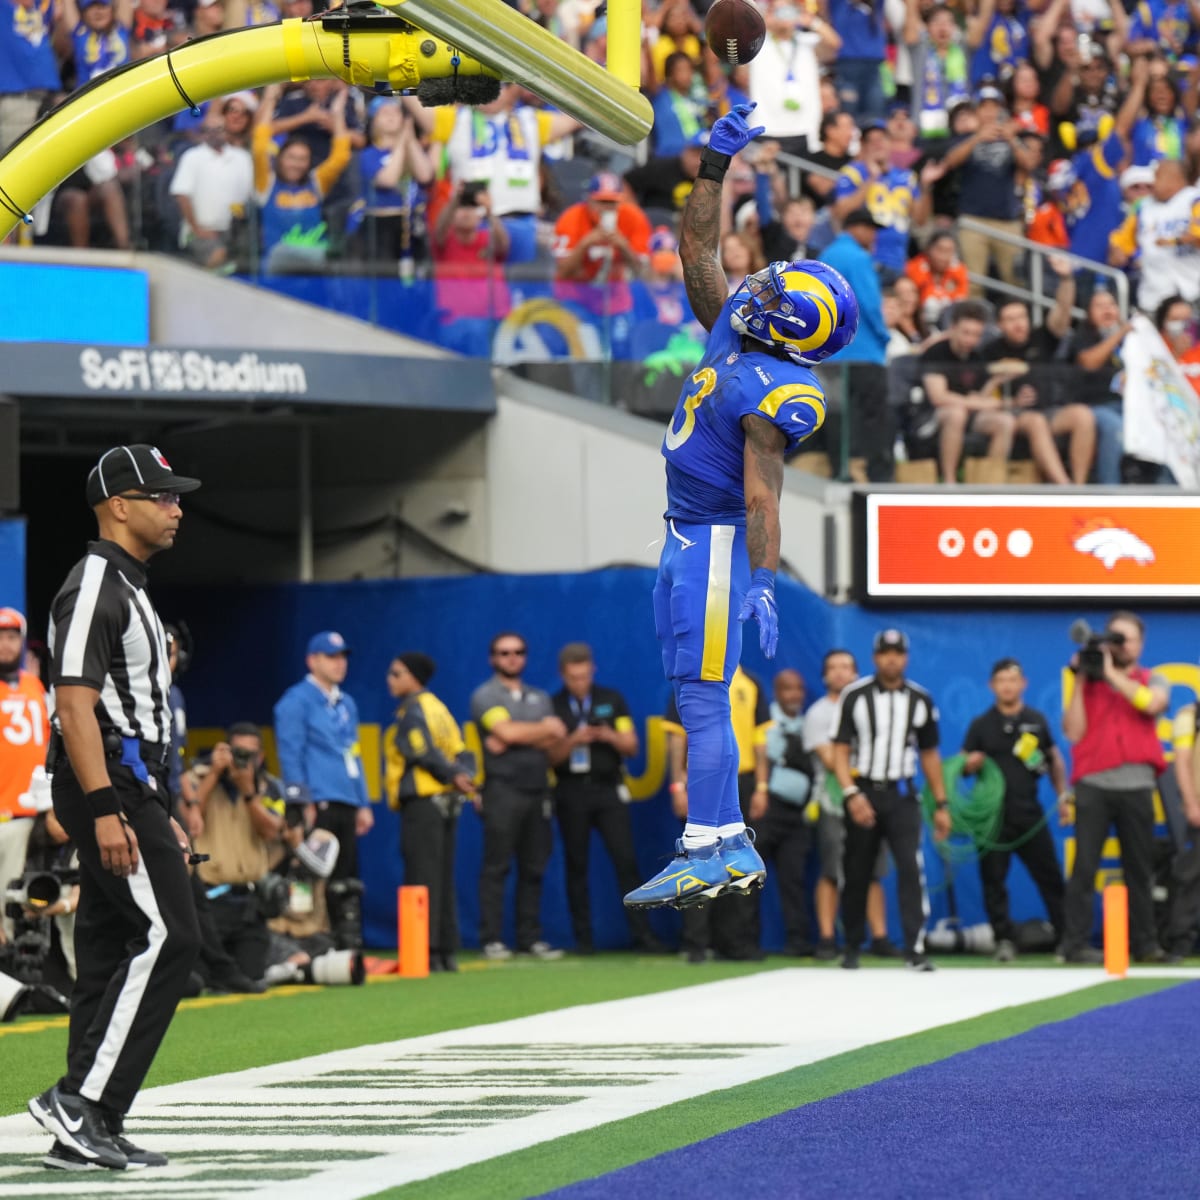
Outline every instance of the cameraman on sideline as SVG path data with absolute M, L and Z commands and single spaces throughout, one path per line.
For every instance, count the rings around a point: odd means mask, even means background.
M 1068 963 L 1101 963 L 1104 955 L 1089 944 L 1093 921 L 1094 880 L 1110 825 L 1115 825 L 1120 843 L 1122 869 L 1129 896 L 1130 953 L 1136 961 L 1161 961 L 1165 956 L 1157 941 L 1152 903 L 1153 793 L 1157 776 L 1165 769 L 1165 757 L 1156 730 L 1156 720 L 1169 706 L 1169 682 L 1137 664 L 1144 644 L 1144 622 L 1132 612 L 1118 611 L 1109 618 L 1104 635 L 1094 636 L 1072 660 L 1076 683 L 1063 721 L 1064 735 L 1072 745 L 1076 848 L 1073 869 L 1066 888 L 1064 929 L 1059 958 Z M 1069 802 L 1060 798 L 1060 819 L 1068 819 Z
M 256 724 L 240 722 L 230 727 L 228 740 L 214 746 L 209 763 L 191 768 L 198 779 L 196 794 L 204 829 L 195 841 L 197 852 L 210 855 L 210 861 L 201 863 L 196 871 L 207 888 L 214 921 L 222 945 L 249 980 L 261 980 L 265 972 L 269 936 L 259 886 L 268 872 L 270 853 L 283 834 L 285 801 L 281 783 L 263 769 L 261 738 Z

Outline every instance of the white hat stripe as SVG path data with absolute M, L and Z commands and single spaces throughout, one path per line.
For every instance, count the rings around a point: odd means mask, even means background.
M 137 475 L 139 483 L 144 486 L 145 482 L 144 478 L 139 468 L 135 457 L 126 445 L 121 447 L 129 458 Z

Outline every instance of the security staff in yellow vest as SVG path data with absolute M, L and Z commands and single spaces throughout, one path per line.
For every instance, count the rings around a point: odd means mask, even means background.
M 747 824 L 760 819 L 766 812 L 768 799 L 769 765 L 766 750 L 767 732 L 771 724 L 769 699 L 757 679 L 739 665 L 730 682 L 731 721 L 739 755 L 738 774 L 739 801 Z M 725 896 L 712 903 L 683 909 L 682 949 L 688 962 L 701 963 L 714 955 L 735 960 L 762 960 L 757 897 Z M 672 805 L 675 815 L 686 821 L 687 808 L 686 738 L 672 697 L 662 725 L 668 736 Z
M 429 954 L 431 971 L 456 971 L 459 935 L 454 868 L 457 822 L 464 796 L 474 797 L 474 756 L 466 749 L 459 726 L 441 701 L 425 688 L 437 668 L 433 660 L 420 652 L 409 652 L 394 658 L 386 679 L 391 695 L 400 701 L 395 722 L 385 733 L 386 789 L 389 806 L 401 810 L 401 846 L 405 884 L 429 889 Z
M 214 746 L 209 762 L 191 768 L 197 777 L 196 798 L 204 831 L 195 839 L 196 851 L 210 857 L 196 869 L 206 889 L 220 943 L 251 981 L 261 980 L 265 970 L 269 935 L 266 922 L 270 911 L 264 908 L 265 891 L 259 888 L 268 873 L 270 854 L 283 833 L 285 803 L 282 784 L 263 769 L 262 743 L 257 726 L 251 723 L 238 723 L 230 727 L 228 740 Z

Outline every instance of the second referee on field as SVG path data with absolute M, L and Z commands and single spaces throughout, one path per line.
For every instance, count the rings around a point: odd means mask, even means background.
M 917 757 L 936 802 L 934 834 L 941 841 L 951 830 L 938 743 L 937 710 L 928 691 L 905 678 L 909 644 L 904 632 L 890 628 L 875 635 L 873 648 L 876 673 L 845 688 L 840 697 L 834 740 L 835 774 L 844 792 L 846 829 L 842 906 L 845 937 L 844 968 L 856 968 L 865 930 L 866 899 L 881 841 L 886 840 L 895 863 L 906 959 L 910 967 L 924 972 L 934 969 L 923 953 L 925 920 L 928 915 L 921 854 L 922 812 L 915 780 Z

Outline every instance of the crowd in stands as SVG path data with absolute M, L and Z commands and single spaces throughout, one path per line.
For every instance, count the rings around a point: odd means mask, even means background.
M 415 97 L 370 96 L 332 80 L 219 98 L 149 129 L 91 161 L 61 186 L 35 226 L 45 240 L 177 251 L 209 269 L 256 274 L 339 271 L 435 280 L 437 320 L 447 345 L 476 351 L 515 301 L 522 281 L 543 280 L 561 304 L 607 327 L 612 357 L 640 360 L 666 343 L 632 336 L 638 321 L 695 333 L 681 288 L 675 232 L 711 122 L 748 99 L 767 133 L 739 156 L 727 178 L 721 258 L 732 287 L 771 260 L 827 256 L 858 267 L 864 332 L 835 365 L 908 366 L 836 381 L 857 433 L 851 455 L 869 479 L 893 479 L 900 457 L 954 480 L 967 460 L 980 480 L 997 480 L 1014 444 L 1028 447 L 1032 482 L 1159 480 L 1159 472 L 1121 460 L 1120 347 L 1133 306 L 1171 326 L 1168 344 L 1194 382 L 1200 273 L 1199 14 L 1179 0 L 957 0 L 762 0 L 768 39 L 752 63 L 730 69 L 704 43 L 703 0 L 664 0 L 643 6 L 643 85 L 656 115 L 647 143 L 626 152 L 511 83 L 489 105 L 425 109 Z M 313 15 L 313 0 L 212 0 L 0 0 L 0 144 L 7 146 L 60 97 L 114 67 L 220 29 Z M 602 63 L 608 20 L 595 0 L 511 0 L 530 18 Z M 890 389 L 885 422 L 860 446 L 881 385 Z M 997 302 L 1030 296 L 1025 316 Z M 925 369 L 950 360 L 949 374 Z

